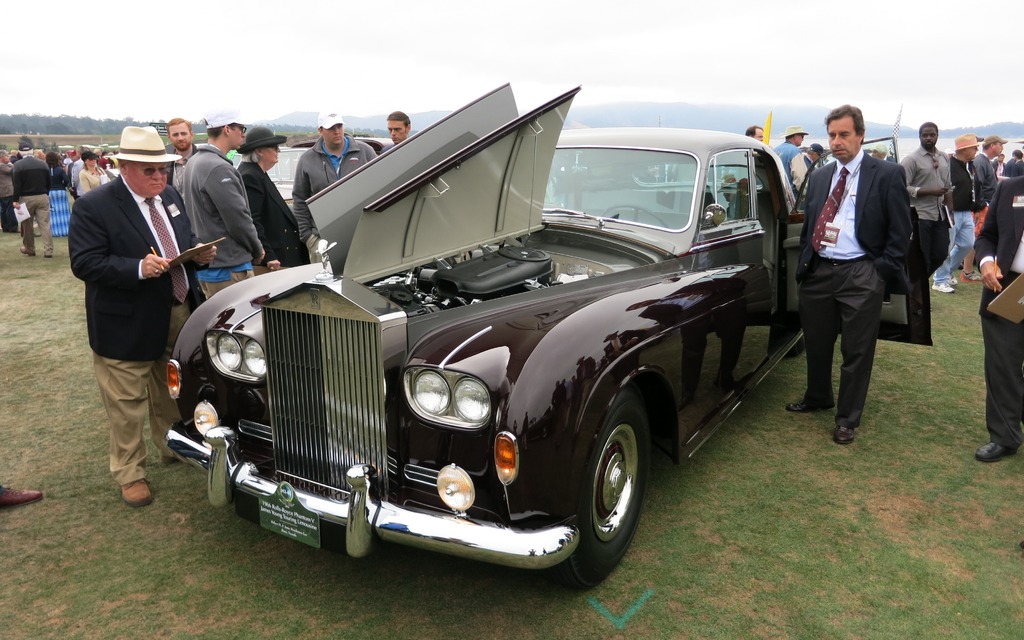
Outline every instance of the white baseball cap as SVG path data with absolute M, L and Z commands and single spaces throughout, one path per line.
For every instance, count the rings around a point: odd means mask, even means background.
M 317 120 L 318 128 L 323 128 L 328 129 L 337 124 L 345 125 L 345 123 L 340 111 L 325 111 L 319 113 Z
M 216 108 L 208 111 L 205 116 L 205 120 L 208 128 L 217 128 L 232 124 L 245 124 L 242 120 L 240 111 L 233 108 Z

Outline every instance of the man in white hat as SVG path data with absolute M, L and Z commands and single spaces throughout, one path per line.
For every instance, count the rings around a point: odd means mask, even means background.
M 145 472 L 147 453 L 143 427 L 148 409 L 151 438 L 166 463 L 176 460 L 163 439 L 170 425 L 181 419 L 176 404 L 168 395 L 166 380 L 167 363 L 179 331 L 193 309 L 202 302 L 194 262 L 206 264 L 217 254 L 213 245 L 186 262 L 172 266 L 172 260 L 198 244 L 179 193 L 167 185 L 168 163 L 179 157 L 165 152 L 161 137 L 153 127 L 128 127 L 123 130 L 118 157 L 120 177 L 89 191 L 75 201 L 68 236 L 72 273 L 85 282 L 87 324 L 94 369 L 110 426 L 109 461 L 111 474 L 121 489 L 122 501 L 136 508 L 153 502 Z
M 808 133 L 799 125 L 788 126 L 785 132 L 785 141 L 773 149 L 779 157 L 786 171 L 791 187 L 795 192 L 796 188 L 794 178 L 791 167 L 794 158 L 801 154 L 800 146 Z
M 188 214 L 197 235 L 204 242 L 225 238 L 219 246 L 217 257 L 207 268 L 198 274 L 204 293 L 209 297 L 236 282 L 254 277 L 253 263 L 260 264 L 265 253 L 253 222 L 242 178 L 227 155 L 230 151 L 238 149 L 245 141 L 246 126 L 239 123 L 241 117 L 237 111 L 230 109 L 215 109 L 206 114 L 208 144 L 200 145 L 183 169 L 183 196 Z
M 294 215 L 298 224 L 300 238 L 309 250 L 311 262 L 319 262 L 320 258 L 316 254 L 317 243 L 320 239 L 318 230 L 306 202 L 309 198 L 358 168 L 376 158 L 376 152 L 368 145 L 345 133 L 343 118 L 340 111 L 323 111 L 318 116 L 318 131 L 321 137 L 310 149 L 303 153 L 298 162 L 292 193 Z

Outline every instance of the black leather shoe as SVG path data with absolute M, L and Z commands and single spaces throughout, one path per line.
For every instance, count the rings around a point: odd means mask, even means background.
M 1003 446 L 993 442 L 990 442 L 977 449 L 975 456 L 976 460 L 984 462 L 995 462 L 1007 456 L 1015 455 L 1018 449 Z
M 834 442 L 843 445 L 852 443 L 855 438 L 855 429 L 848 427 L 837 425 L 834 430 L 833 437 Z
M 834 405 L 821 406 L 808 404 L 802 401 L 790 403 L 785 406 L 786 411 L 801 413 L 805 413 L 830 409 L 834 407 Z

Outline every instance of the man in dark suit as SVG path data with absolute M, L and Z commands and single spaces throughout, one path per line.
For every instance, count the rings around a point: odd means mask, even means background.
M 979 261 L 983 286 L 980 309 L 981 323 L 985 350 L 986 406 L 986 425 L 991 441 L 977 450 L 975 456 L 978 461 L 992 462 L 1016 453 L 1022 442 L 1022 408 L 1024 404 L 1024 323 L 1015 323 L 988 311 L 987 307 L 1003 288 L 1010 285 L 1024 270 L 1024 250 L 1020 249 L 1024 227 L 1024 178 L 1018 177 L 998 183 L 982 228 L 974 246 L 976 257 Z
M 118 157 L 120 178 L 93 190 L 76 200 L 68 234 L 72 273 L 85 282 L 87 324 L 96 375 L 110 425 L 109 469 L 121 490 L 122 501 L 131 506 L 145 506 L 153 500 L 145 475 L 147 449 L 142 431 L 148 407 L 151 436 L 165 461 L 174 459 L 163 440 L 169 425 L 181 419 L 175 403 L 169 396 L 166 384 L 167 362 L 179 330 L 191 312 L 202 300 L 192 261 L 173 266 L 170 260 L 198 244 L 178 192 L 167 185 L 168 164 L 179 156 L 167 153 L 155 128 L 126 127 L 123 132 Z M 209 263 L 217 251 L 213 245 L 192 259 L 197 263 Z
M 906 294 L 911 286 L 904 267 L 911 237 L 911 216 L 904 172 L 900 165 L 879 160 L 863 152 L 864 122 L 861 110 L 848 104 L 832 110 L 826 119 L 831 151 L 837 162 L 811 173 L 796 279 L 800 284 L 799 310 L 805 338 L 807 365 L 807 387 L 802 400 L 786 405 L 787 411 L 806 412 L 836 408 L 834 442 L 847 445 L 855 439 L 855 429 L 859 426 L 870 381 L 883 301 L 886 292 Z M 833 391 L 832 374 L 834 343 L 841 332 L 842 361 L 837 407 Z

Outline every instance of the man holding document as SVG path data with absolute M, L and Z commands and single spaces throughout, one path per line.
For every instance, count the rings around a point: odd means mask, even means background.
M 109 463 L 112 476 L 121 489 L 121 499 L 131 507 L 145 506 L 153 501 L 145 473 L 147 446 L 142 433 L 148 408 L 151 437 L 165 462 L 175 459 L 163 441 L 170 424 L 181 419 L 176 404 L 169 396 L 166 384 L 167 363 L 177 335 L 192 310 L 203 301 L 194 263 L 207 264 L 216 256 L 216 247 L 211 244 L 194 255 L 189 252 L 198 245 L 179 193 L 167 184 L 169 164 L 179 156 L 166 153 L 161 137 L 153 127 L 127 127 L 123 130 L 118 157 L 120 177 L 76 199 L 69 229 L 69 250 L 73 274 L 85 282 L 87 326 L 97 380 L 110 425 Z
M 1024 323 L 1013 321 L 1019 318 L 1020 299 L 1024 297 L 1023 279 L 994 306 L 989 307 L 1000 293 L 1010 287 L 1024 271 L 1024 248 L 1021 241 L 1024 228 L 1024 177 L 1009 179 L 998 183 L 983 226 L 974 246 L 984 285 L 980 311 L 985 353 L 986 403 L 986 424 L 991 441 L 977 450 L 975 456 L 978 461 L 993 462 L 1016 453 L 1022 442 L 1021 420 L 1024 407 Z

